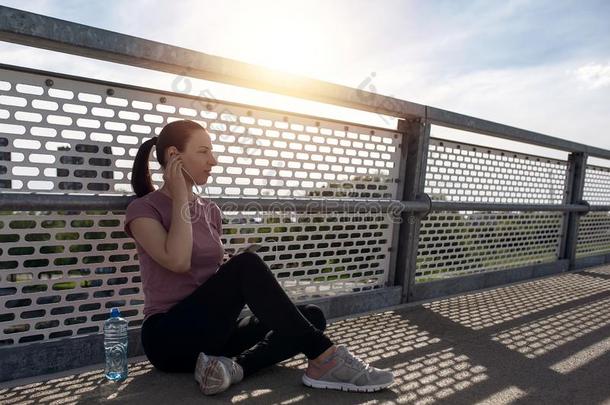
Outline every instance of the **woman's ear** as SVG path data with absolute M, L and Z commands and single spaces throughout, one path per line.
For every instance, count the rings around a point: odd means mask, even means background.
M 174 147 L 170 147 L 171 148 L 168 148 L 167 155 L 168 159 L 165 160 L 167 160 L 173 156 L 173 155 L 177 153 L 177 149 Z

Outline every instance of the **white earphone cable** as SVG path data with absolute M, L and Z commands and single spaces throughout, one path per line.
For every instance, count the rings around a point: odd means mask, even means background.
M 208 204 L 204 205 L 203 210 L 204 214 L 204 218 L 208 225 L 208 228 L 211 226 L 212 217 L 210 208 L 211 204 L 211 201 L 207 192 L 207 188 L 204 186 L 202 187 L 202 191 L 200 191 L 198 186 L 188 171 L 183 166 L 182 168 L 184 171 L 191 179 L 196 187 L 197 191 L 198 192 L 194 193 L 200 197 L 205 198 L 203 195 L 203 190 L 205 190 L 207 196 Z M 214 236 L 209 229 L 208 230 L 213 239 Z M 222 212 L 221 215 L 222 217 Z
M 204 185 L 203 190 L 206 190 L 207 197 L 208 203 L 204 209 L 204 217 L 208 224 L 208 229 L 211 224 L 211 212 L 209 208 L 211 205 L 211 201 L 207 192 L 207 189 Z M 237 254 L 243 251 L 256 251 L 262 246 L 257 244 L 252 244 L 245 248 L 241 248 L 235 253 Z M 193 178 L 188 171 L 183 166 L 182 168 L 192 180 L 194 185 L 197 186 L 197 185 Z M 202 194 L 197 187 L 197 195 L 203 198 Z M 208 230 L 213 239 L 214 237 L 209 229 Z M 222 217 L 222 210 L 220 210 L 221 219 Z M 221 230 L 218 231 L 221 233 Z M 222 224 L 222 218 L 221 221 Z

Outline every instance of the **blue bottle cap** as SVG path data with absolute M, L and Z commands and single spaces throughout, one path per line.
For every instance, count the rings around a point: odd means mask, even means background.
M 113 309 L 112 307 L 111 313 L 111 317 L 119 317 L 120 315 L 120 313 L 119 308 L 114 307 Z

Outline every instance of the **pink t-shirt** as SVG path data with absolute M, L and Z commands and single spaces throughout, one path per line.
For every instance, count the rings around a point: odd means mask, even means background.
M 223 261 L 224 249 L 220 238 L 222 233 L 222 216 L 220 208 L 214 202 L 202 197 L 197 197 L 196 202 L 190 204 L 190 213 L 193 232 L 193 242 L 190 271 L 183 273 L 176 273 L 164 267 L 158 263 L 136 242 L 142 283 L 145 300 L 144 311 L 144 320 L 155 313 L 166 312 L 174 305 L 192 293 L 198 287 L 214 274 Z M 131 201 L 126 210 L 124 224 L 124 231 L 133 238 L 129 225 L 130 221 L 138 217 L 145 217 L 157 219 L 169 233 L 171 222 L 173 199 L 157 190 Z

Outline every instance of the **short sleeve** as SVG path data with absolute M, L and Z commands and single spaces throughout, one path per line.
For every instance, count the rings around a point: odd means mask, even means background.
M 137 198 L 130 203 L 127 208 L 125 212 L 124 226 L 124 230 L 126 234 L 133 238 L 133 234 L 131 232 L 129 228 L 129 223 L 134 219 L 140 217 L 146 217 L 155 219 L 162 223 L 162 218 L 160 214 L 157 209 L 153 207 L 150 203 L 142 198 Z

